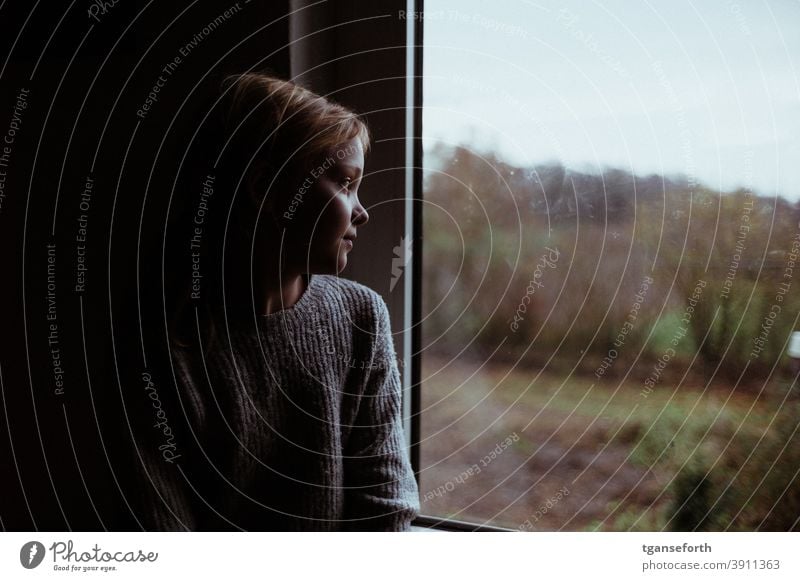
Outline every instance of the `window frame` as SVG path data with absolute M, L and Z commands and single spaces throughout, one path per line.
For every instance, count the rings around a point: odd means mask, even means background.
M 289 36 L 291 76 L 302 84 L 363 114 L 373 137 L 373 145 L 365 170 L 365 186 L 376 206 L 402 196 L 403 204 L 391 213 L 373 212 L 369 227 L 370 245 L 360 248 L 348 265 L 345 276 L 376 290 L 385 300 L 390 314 L 402 387 L 402 417 L 407 449 L 416 481 L 421 482 L 421 405 L 423 202 L 422 85 L 424 0 L 386 0 L 378 4 L 368 4 L 359 0 L 339 0 L 333 9 L 332 2 L 320 3 L 315 0 L 290 0 Z M 508 529 L 444 518 L 421 513 L 412 524 L 413 530 L 460 531 L 500 531 Z M 410 241 L 411 252 L 405 256 L 401 274 L 393 293 L 388 268 L 377 268 L 396 252 L 398 242 Z
M 421 394 L 422 322 L 423 190 L 423 152 L 422 129 L 423 95 L 422 87 L 424 42 L 422 17 L 406 18 L 406 131 L 406 208 L 405 217 L 407 237 L 412 240 L 411 275 L 405 277 L 405 298 L 403 347 L 404 369 L 411 371 L 403 374 L 403 420 L 408 442 L 408 449 L 415 478 L 419 486 L 421 470 Z M 443 532 L 515 532 L 511 529 L 441 517 L 421 513 L 412 523 L 412 528 L 418 531 L 427 530 Z M 406 0 L 406 14 L 424 15 L 424 0 Z

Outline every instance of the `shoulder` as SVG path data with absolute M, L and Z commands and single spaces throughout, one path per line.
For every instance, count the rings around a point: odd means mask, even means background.
M 358 282 L 330 275 L 325 275 L 324 285 L 330 285 L 329 292 L 337 297 L 349 312 L 347 316 L 352 327 L 354 347 L 359 354 L 355 357 L 370 361 L 373 366 L 387 367 L 387 363 L 395 360 L 394 342 L 389 311 L 385 301 L 378 292 Z
M 389 315 L 388 308 L 382 296 L 375 290 L 359 282 L 332 275 L 313 275 L 319 277 L 322 289 L 330 301 L 339 303 L 349 314 L 353 322 L 358 326 L 366 330 L 373 332 L 387 329 L 389 325 Z

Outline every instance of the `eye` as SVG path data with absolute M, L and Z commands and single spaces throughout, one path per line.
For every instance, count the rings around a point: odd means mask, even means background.
M 344 188 L 349 190 L 349 188 L 353 180 L 349 177 L 344 177 L 346 178 L 342 179 L 340 183 Z

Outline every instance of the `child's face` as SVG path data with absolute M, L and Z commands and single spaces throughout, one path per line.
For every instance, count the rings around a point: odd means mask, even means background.
M 301 251 L 303 255 L 294 257 L 311 273 L 337 274 L 345 268 L 348 255 L 354 245 L 357 228 L 367 222 L 370 216 L 357 198 L 364 166 L 364 156 L 363 147 L 359 139 L 355 138 L 329 151 L 327 155 L 317 161 L 306 175 L 301 177 L 298 188 L 289 199 L 288 212 L 283 215 L 291 225 L 287 231 L 294 240 L 302 239 L 302 243 L 289 246 Z

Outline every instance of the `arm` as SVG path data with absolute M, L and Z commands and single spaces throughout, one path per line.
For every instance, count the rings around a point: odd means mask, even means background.
M 165 364 L 156 365 L 152 373 L 143 373 L 135 391 L 135 400 L 129 404 L 132 413 L 131 428 L 135 443 L 131 442 L 133 477 L 141 523 L 146 530 L 163 531 L 202 530 L 211 513 L 206 504 L 209 494 L 205 481 L 208 476 L 208 463 L 196 438 L 203 442 L 208 420 L 197 378 L 204 368 L 188 349 L 173 350 L 173 360 L 176 383 L 170 384 L 171 374 Z
M 360 401 L 356 422 L 350 433 L 344 458 L 345 498 L 345 519 L 359 519 L 343 523 L 343 530 L 378 531 L 408 531 L 411 522 L 419 512 L 419 492 L 407 452 L 402 422 L 402 389 L 393 347 L 388 310 L 380 298 L 378 311 L 379 315 L 372 360 L 366 372 L 365 388 Z

